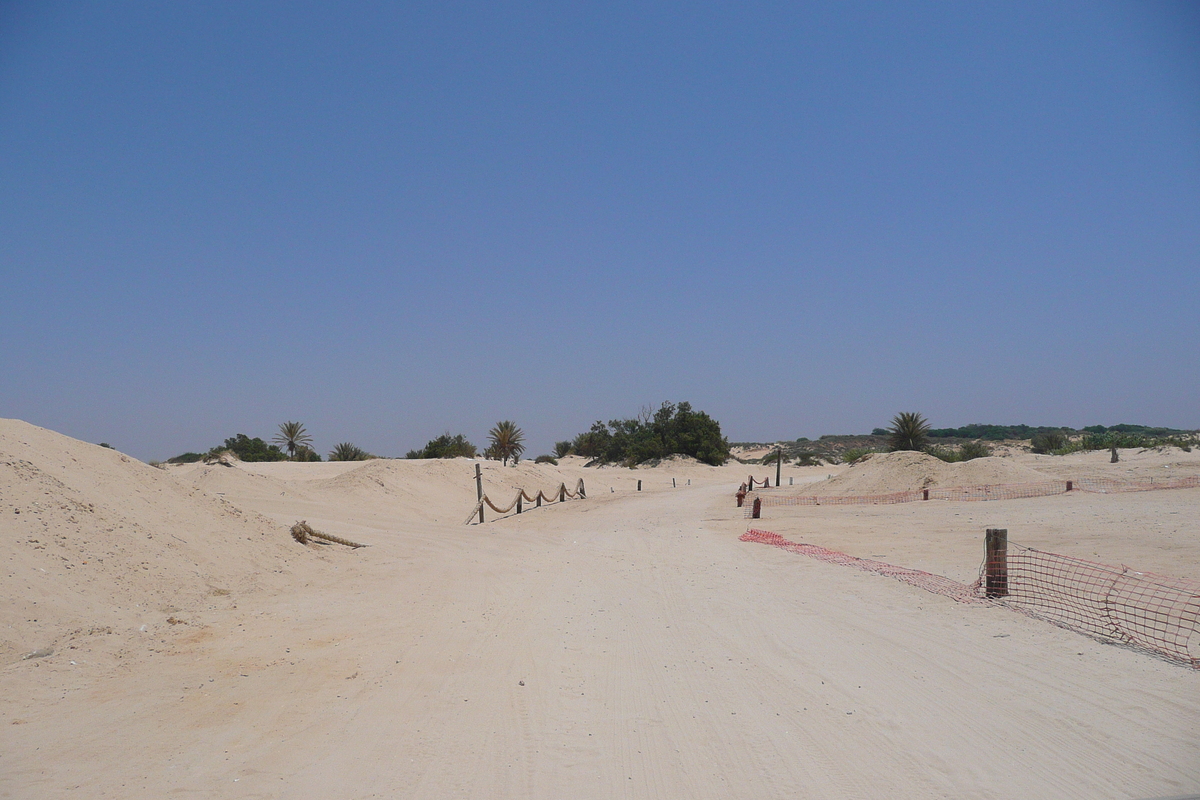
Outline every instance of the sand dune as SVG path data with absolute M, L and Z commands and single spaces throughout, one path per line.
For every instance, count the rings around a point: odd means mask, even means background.
M 1018 463 L 1010 458 L 990 457 L 955 463 L 947 463 L 925 453 L 913 452 L 870 454 L 838 475 L 807 487 L 804 493 L 820 495 L 864 495 L 911 491 L 928 488 L 1025 483 L 1054 480 L 1055 476 Z
M 900 583 L 737 540 L 747 525 L 731 496 L 750 469 L 672 462 L 653 469 L 585 468 L 578 458 L 553 465 L 483 463 L 485 490 L 497 496 L 586 479 L 590 497 L 476 525 L 461 524 L 475 499 L 473 460 L 172 467 L 164 471 L 20 422 L 0 421 L 0 543 L 6 558 L 0 708 L 0 797 L 445 797 L 1130 798 L 1179 795 L 1200 789 L 1195 733 L 1200 725 L 1200 672 L 1097 642 L 997 607 L 965 606 Z M 761 524 L 789 537 L 969 580 L 978 564 L 983 526 L 998 522 L 1051 546 L 1194 575 L 1200 489 L 1121 496 L 1081 495 L 988 503 L 782 509 Z M 992 459 L 952 473 L 918 459 L 905 468 L 894 455 L 841 481 L 852 488 L 896 480 L 1047 473 L 1037 458 Z M 297 518 L 372 546 L 361 550 L 292 542 L 286 527 Z M 1147 455 L 1143 469 L 1190 470 L 1190 453 Z M 783 468 L 797 484 L 828 479 L 830 468 Z

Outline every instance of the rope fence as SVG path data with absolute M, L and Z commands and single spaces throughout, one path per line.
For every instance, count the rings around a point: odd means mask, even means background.
M 506 507 L 502 508 L 494 503 L 487 494 L 482 494 L 479 500 L 464 524 L 470 524 L 477 516 L 480 523 L 484 522 L 483 506 L 486 506 L 499 515 L 507 514 L 515 509 L 518 514 L 523 513 L 523 502 L 535 503 L 535 507 L 540 507 L 544 501 L 548 503 L 555 502 L 563 503 L 568 499 L 587 498 L 583 479 L 579 478 L 574 491 L 568 490 L 564 482 L 549 494 L 540 490 L 533 497 L 522 488 L 518 489 L 513 501 Z
M 1100 493 L 1136 492 L 1200 487 L 1200 475 L 1179 478 L 1111 479 L 1096 479 L 1088 478 L 1072 480 L 925 489 L 882 494 L 858 495 L 802 495 L 771 493 L 751 496 L 740 487 L 737 493 L 738 506 L 744 508 L 744 517 L 753 518 L 753 507 L 843 505 L 885 505 L 930 500 L 969 501 L 988 501 L 1042 497 L 1063 494 L 1073 491 Z
M 1163 576 L 1008 544 L 1006 530 L 989 530 L 985 559 L 978 580 L 969 585 L 926 572 L 853 556 L 810 544 L 791 542 L 772 532 L 750 528 L 739 540 L 766 544 L 822 561 L 888 577 L 962 603 L 1000 603 L 1027 615 L 1106 642 L 1117 643 L 1194 668 L 1200 668 L 1200 581 Z

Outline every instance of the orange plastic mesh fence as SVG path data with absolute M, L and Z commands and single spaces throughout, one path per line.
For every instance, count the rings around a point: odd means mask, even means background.
M 913 502 L 922 500 L 987 501 L 1040 497 L 1063 494 L 1068 491 L 1068 481 L 1055 481 L 942 488 L 867 495 L 799 495 L 774 492 L 761 495 L 761 507 L 790 506 L 892 504 Z M 1073 490 L 1096 493 L 1132 492 L 1200 487 L 1200 475 L 1180 478 L 1114 479 L 1082 479 L 1071 481 Z M 744 516 L 749 517 L 754 497 L 748 497 L 744 503 Z
M 1200 486 L 1200 476 L 1189 476 L 1176 478 L 1152 478 L 1119 480 L 1115 479 L 1094 479 L 1086 478 L 1075 481 L 1075 486 L 1083 491 L 1104 493 L 1149 491 L 1163 489 L 1196 488 Z
M 984 602 L 978 593 L 978 583 L 974 585 L 963 584 L 944 577 L 921 571 L 869 559 L 864 559 L 814 545 L 792 542 L 772 532 L 750 529 L 740 537 L 741 541 L 769 544 L 788 551 L 829 563 L 852 567 L 864 571 L 893 578 L 927 591 L 946 596 L 963 603 Z
M 1103 640 L 1121 643 L 1200 668 L 1200 582 L 1102 564 L 1010 544 L 1006 559 L 1008 593 L 1003 602 L 1028 614 Z

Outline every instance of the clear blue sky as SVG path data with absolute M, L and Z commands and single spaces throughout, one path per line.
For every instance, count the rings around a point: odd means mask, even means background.
M 921 411 L 938 427 L 984 422 L 1083 426 L 1121 422 L 1200 427 L 1200 5 L 1183 3 L 1038 3 L 127 3 L 0 2 L 0 412 L 149 459 L 207 448 L 238 431 L 269 438 L 283 420 L 305 421 L 322 453 L 345 440 L 382 455 L 400 455 L 449 429 L 481 443 L 494 422 L 511 418 L 526 430 L 532 456 L 590 426 L 665 401 L 687 400 L 716 417 L 733 441 L 871 431 L 902 410 Z

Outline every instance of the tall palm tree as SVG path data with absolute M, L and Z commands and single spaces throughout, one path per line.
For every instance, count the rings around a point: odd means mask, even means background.
M 523 442 L 523 432 L 511 421 L 506 420 L 499 423 L 489 432 L 489 439 L 491 443 L 491 448 L 496 456 L 500 457 L 503 464 L 507 465 L 508 458 L 512 458 L 515 462 L 525 450 Z
M 928 442 L 928 435 L 931 427 L 927 420 L 920 414 L 915 412 L 901 412 L 894 417 L 889 432 L 889 446 L 892 451 L 919 451 L 924 449 Z
M 306 431 L 304 425 L 299 422 L 288 421 L 279 426 L 279 434 L 274 437 L 273 443 L 281 445 L 288 451 L 290 457 L 294 459 L 298 450 L 305 447 L 311 448 L 313 439 Z

